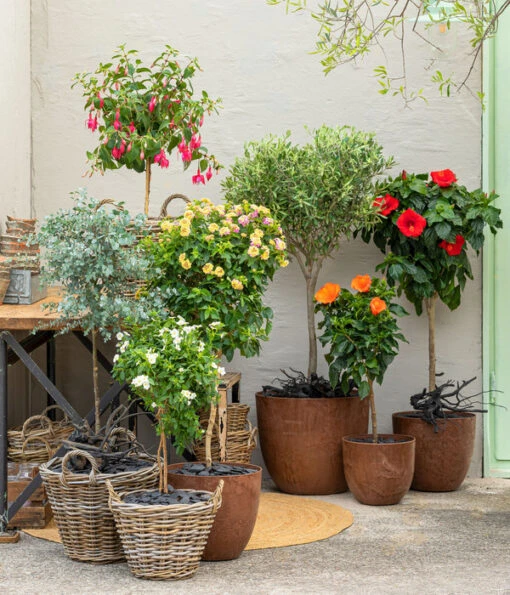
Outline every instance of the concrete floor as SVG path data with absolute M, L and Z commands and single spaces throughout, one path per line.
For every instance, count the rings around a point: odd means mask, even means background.
M 371 507 L 361 505 L 348 493 L 321 498 L 352 510 L 355 522 L 349 529 L 329 539 L 302 546 L 245 552 L 238 560 L 228 562 L 202 563 L 194 578 L 180 582 L 151 582 L 133 578 L 124 564 L 96 566 L 74 562 L 66 558 L 61 545 L 36 539 L 24 534 L 16 545 L 0 545 L 0 593 L 12 595 L 47 594 L 108 594 L 171 593 L 246 594 L 312 593 L 373 594 L 510 594 L 510 479 L 468 479 L 458 492 L 437 494 L 410 492 L 399 505 L 390 507 Z

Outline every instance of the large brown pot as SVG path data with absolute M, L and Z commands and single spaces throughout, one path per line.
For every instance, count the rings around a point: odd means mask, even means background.
M 399 412 L 393 414 L 393 432 L 411 435 L 416 438 L 416 452 L 415 471 L 411 488 L 420 491 L 442 492 L 453 491 L 459 488 L 467 475 L 474 448 L 476 421 L 476 414 L 465 412 L 449 414 L 447 420 L 438 420 L 439 431 L 434 433 L 434 427 L 417 416 L 416 412 Z
M 204 490 L 214 492 L 220 480 L 224 481 L 222 496 L 222 505 L 218 511 L 203 554 L 201 559 L 210 561 L 231 560 L 239 557 L 248 543 L 254 528 L 258 511 L 262 477 L 262 468 L 258 466 L 249 464 L 234 464 L 237 466 L 254 469 L 253 473 L 234 476 L 198 476 L 177 474 L 172 471 L 181 467 L 185 464 L 179 463 L 169 466 L 168 477 L 169 482 L 175 489 L 189 489 Z
M 362 400 L 358 397 L 308 398 L 268 397 L 259 392 L 256 396 L 258 429 L 262 454 L 269 473 L 277 487 L 282 491 L 290 494 L 321 495 L 345 492 L 347 488 L 343 468 L 342 437 L 348 434 L 368 432 L 369 399 Z
M 344 462 L 345 476 L 350 490 L 358 501 L 364 504 L 375 505 L 390 505 L 397 504 L 408 491 L 410 487 L 414 471 L 415 441 L 414 437 L 392 434 L 380 434 L 379 438 L 382 442 L 371 442 L 372 435 L 347 436 L 343 438 Z M 390 438 L 393 442 L 383 442 Z

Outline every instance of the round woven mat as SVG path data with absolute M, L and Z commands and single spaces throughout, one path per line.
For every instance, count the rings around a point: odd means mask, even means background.
M 328 538 L 350 527 L 353 521 L 353 516 L 351 512 L 339 506 L 316 499 L 277 493 L 262 492 L 260 498 L 260 502 L 257 520 L 252 536 L 246 548 L 248 550 L 283 547 L 308 543 Z M 25 529 L 24 532 L 35 537 L 57 542 L 61 541 L 53 518 L 44 529 Z

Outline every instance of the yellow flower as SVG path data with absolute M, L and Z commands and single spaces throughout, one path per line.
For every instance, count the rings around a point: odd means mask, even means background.
M 288 266 L 289 262 L 287 259 L 280 259 L 279 262 L 280 266 L 283 268 Z
M 181 266 L 186 270 L 188 270 L 191 268 L 191 264 L 190 260 L 186 259 L 185 260 L 181 262 Z
M 208 226 L 208 230 L 212 233 L 213 233 L 219 230 L 219 226 L 215 223 L 212 223 Z
M 223 277 L 224 275 L 224 271 L 222 267 L 217 266 L 214 271 L 214 274 L 219 277 Z
M 270 255 L 269 249 L 266 247 L 267 248 L 263 249 L 261 256 L 260 255 L 261 260 L 268 260 Z
M 213 234 L 209 234 L 205 236 L 204 235 L 204 239 L 207 241 L 212 241 L 214 240 L 214 236 Z
M 200 202 L 205 204 L 208 205 L 212 205 L 214 204 L 210 199 L 206 198 L 202 198 L 201 200 L 200 198 Z
M 172 227 L 172 222 L 168 220 L 165 220 L 161 222 L 160 226 L 162 231 L 170 231 Z
M 193 219 L 195 215 L 194 215 L 193 211 L 189 210 L 186 210 L 183 216 L 188 220 L 189 220 Z
M 180 236 L 185 237 L 186 237 L 190 235 L 190 228 L 188 227 L 181 227 L 180 234 Z
M 256 257 L 259 253 L 259 249 L 258 247 L 253 245 L 248 249 L 248 255 L 251 257 Z
M 252 235 L 256 237 L 262 238 L 264 236 L 264 232 L 262 229 L 258 228 L 256 228 L 253 233 Z
M 205 274 L 210 274 L 213 272 L 213 268 L 214 268 L 212 264 L 208 262 L 202 268 L 202 269 Z
M 250 237 L 252 247 L 253 246 L 260 247 L 261 245 L 261 241 L 259 237 L 255 236 L 252 234 Z
M 232 288 L 238 290 L 242 290 L 244 287 L 243 283 L 237 279 L 233 279 L 231 282 L 231 284 Z
M 186 253 L 181 253 L 179 256 L 179 262 L 182 264 L 183 261 L 186 260 Z
M 220 236 L 225 236 L 230 234 L 231 232 L 230 228 L 226 226 L 224 226 L 220 228 L 219 232 Z
M 270 210 L 266 207 L 262 206 L 259 206 L 258 209 L 259 213 L 264 216 L 265 216 L 270 214 Z

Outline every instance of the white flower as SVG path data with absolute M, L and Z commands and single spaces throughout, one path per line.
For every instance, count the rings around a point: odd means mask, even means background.
M 179 316 L 178 316 L 176 320 L 176 322 L 179 326 L 183 326 L 188 324 L 187 323 L 185 319 L 183 317 Z
M 116 339 L 119 341 L 121 341 L 124 337 L 124 333 L 122 332 L 118 332 L 116 335 Z
M 132 380 L 131 383 L 134 387 L 141 387 L 145 389 L 146 390 L 150 390 L 150 383 L 149 379 L 147 375 L 139 375 Z
M 151 350 L 148 350 L 146 354 L 147 362 L 148 360 L 149 364 L 154 365 L 157 359 L 159 354 Z
M 182 390 L 181 393 L 181 394 L 187 401 L 189 405 L 197 396 L 194 392 L 187 390 Z
M 203 341 L 199 341 L 197 347 L 198 352 L 203 352 L 205 347 L 205 343 L 204 345 Z
M 156 402 L 152 402 L 151 405 L 153 409 L 157 409 L 158 407 L 158 406 Z
M 182 367 L 180 367 L 178 370 L 178 372 L 182 373 L 186 370 Z
M 117 363 L 119 359 L 119 355 L 117 354 L 115 354 L 113 358 L 113 363 Z
M 124 353 L 129 345 L 129 341 L 124 341 L 119 347 L 119 349 L 120 353 Z
M 218 366 L 217 368 L 219 376 L 221 376 L 225 375 L 226 371 L 224 367 Z
M 165 334 L 170 332 L 168 328 L 166 327 L 164 327 L 158 331 L 160 332 L 158 333 L 160 337 L 164 336 Z

